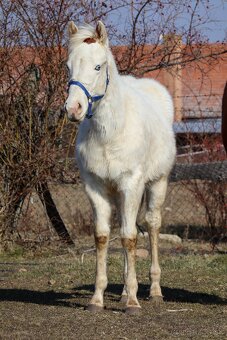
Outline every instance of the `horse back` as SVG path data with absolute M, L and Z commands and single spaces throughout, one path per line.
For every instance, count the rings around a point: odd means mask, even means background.
M 158 114 L 163 115 L 168 121 L 171 125 L 173 123 L 174 115 L 174 108 L 172 98 L 167 89 L 160 83 L 154 79 L 143 78 L 139 79 L 131 76 L 125 76 L 125 80 L 134 88 L 137 93 L 139 93 L 150 102 L 151 102 L 156 111 L 158 111 Z

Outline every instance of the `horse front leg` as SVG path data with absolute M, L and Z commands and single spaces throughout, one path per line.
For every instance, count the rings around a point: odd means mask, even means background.
M 150 293 L 150 297 L 155 305 L 157 305 L 164 300 L 163 299 L 160 284 L 161 270 L 159 265 L 158 252 L 158 244 L 159 232 L 161 225 L 161 209 L 165 199 L 167 186 L 167 178 L 162 178 L 154 183 L 149 185 L 146 189 L 147 197 L 147 211 L 145 215 L 145 220 L 148 227 L 149 239 L 150 239 L 151 257 L 150 280 L 151 280 Z
M 89 196 L 93 208 L 95 220 L 95 230 L 94 234 L 96 247 L 96 272 L 95 291 L 93 296 L 91 299 L 87 308 L 89 311 L 96 312 L 103 310 L 104 304 L 103 300 L 104 292 L 107 286 L 108 281 L 107 276 L 107 253 L 109 240 L 110 226 L 111 206 L 106 196 L 95 188 L 90 187 L 86 186 L 86 190 Z
M 132 177 L 123 188 L 121 192 L 121 240 L 124 251 L 126 264 L 125 265 L 125 270 L 124 274 L 125 280 L 125 285 L 124 290 L 122 294 L 122 299 L 125 299 L 127 294 L 126 309 L 126 313 L 130 314 L 134 314 L 139 312 L 141 307 L 137 299 L 137 294 L 138 286 L 135 267 L 136 251 L 137 236 L 136 219 L 142 195 L 143 191 L 143 185 L 138 178 L 134 178 Z

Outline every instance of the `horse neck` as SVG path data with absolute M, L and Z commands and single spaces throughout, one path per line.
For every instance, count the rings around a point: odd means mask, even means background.
M 108 62 L 108 68 L 109 76 L 110 80 L 105 94 L 101 101 L 97 105 L 94 110 L 95 115 L 91 118 L 90 122 L 93 132 L 97 134 L 105 141 L 112 139 L 116 136 L 121 133 L 124 127 L 123 102 L 121 87 L 121 83 L 120 76 L 118 73 L 116 65 L 114 60 L 112 54 L 110 54 Z

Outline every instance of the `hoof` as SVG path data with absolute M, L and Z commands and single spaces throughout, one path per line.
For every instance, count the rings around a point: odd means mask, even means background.
M 104 307 L 97 305 L 93 304 L 89 304 L 86 309 L 87 310 L 94 313 L 102 312 L 104 309 Z
M 152 303 L 153 306 L 154 304 L 154 307 L 158 307 L 162 305 L 164 303 L 163 298 L 162 296 L 154 296 L 152 297 L 151 295 L 150 299 Z
M 127 295 L 122 295 L 120 301 L 122 303 L 126 304 L 127 302 Z
M 141 314 L 141 307 L 130 306 L 132 307 L 127 307 L 125 311 L 126 314 L 129 315 L 137 315 Z

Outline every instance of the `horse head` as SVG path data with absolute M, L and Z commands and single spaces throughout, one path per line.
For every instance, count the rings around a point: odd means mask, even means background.
M 93 114 L 93 110 L 97 102 L 101 100 L 105 94 L 109 82 L 108 69 L 108 46 L 109 46 L 107 34 L 104 24 L 99 20 L 95 29 L 90 26 L 84 26 L 79 28 L 72 22 L 69 23 L 68 31 L 69 33 L 69 51 L 67 65 L 69 72 L 68 97 L 65 103 L 65 107 L 69 119 L 73 121 L 82 121 L 84 117 L 91 118 Z

